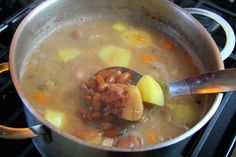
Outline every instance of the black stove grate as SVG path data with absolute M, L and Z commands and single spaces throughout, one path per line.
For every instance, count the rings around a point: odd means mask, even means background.
M 5 82 L 7 82 L 6 87 L 3 91 L 1 89 L 0 92 L 0 109 L 2 113 L 0 115 L 0 124 L 7 125 L 5 126 L 20 127 L 27 127 L 21 101 L 18 95 L 17 94 L 9 76 L 10 76 L 9 71 L 2 76 L 8 81 L 2 80 Z M 0 152 L 1 156 L 5 157 L 12 156 L 17 156 L 22 157 L 33 156 L 35 157 L 40 156 L 39 154 L 33 145 L 31 140 L 30 139 L 22 140 L 12 140 L 0 139 Z
M 178 152 L 177 157 L 185 157 L 194 156 L 198 157 L 205 156 L 211 157 L 212 156 L 223 156 L 230 157 L 235 147 L 236 136 L 236 93 L 232 92 L 230 93 L 226 93 L 220 106 L 216 113 L 209 123 L 195 134 L 192 138 L 187 141 Z M 19 23 L 32 9 L 45 0 L 0 0 L 0 63 L 7 62 L 8 60 L 9 46 L 14 33 Z M 0 117 L 0 124 L 15 127 L 27 127 L 21 101 L 15 89 L 9 72 L 6 72 L 0 76 L 0 108 L 1 112 Z M 22 140 L 14 140 L 0 139 L 0 156 L 6 157 L 10 156 L 25 157 L 39 157 L 41 156 L 34 146 L 30 139 Z M 211 1 L 198 0 L 176 0 L 174 2 L 182 7 L 196 7 L 208 9 L 219 14 L 227 20 L 231 24 L 236 32 L 236 19 L 235 12 L 232 10 L 235 6 L 226 11 L 227 7 L 218 4 Z M 220 27 L 214 22 L 208 19 L 197 16 L 198 20 L 205 26 L 212 35 L 220 49 L 224 44 L 225 38 Z M 236 53 L 234 49 L 233 53 L 229 58 L 224 61 L 226 68 L 236 67 Z

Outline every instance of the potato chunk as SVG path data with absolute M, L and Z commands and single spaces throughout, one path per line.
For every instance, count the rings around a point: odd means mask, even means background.
M 113 45 L 103 46 L 102 48 L 98 54 L 99 57 L 110 66 L 123 66 L 127 67 L 129 65 L 131 57 L 131 52 L 127 49 L 126 49 L 116 46 Z
M 164 104 L 164 94 L 162 89 L 159 83 L 155 81 L 152 77 L 148 75 L 145 75 L 138 81 L 137 86 L 139 88 L 141 95 L 143 101 L 149 103 L 156 105 L 163 106 Z
M 66 62 L 75 58 L 79 56 L 80 55 L 80 51 L 76 48 L 68 47 L 69 48 L 64 48 L 59 50 L 58 53 L 58 57 L 60 61 Z
M 124 31 L 122 34 L 122 38 L 124 42 L 125 43 L 129 46 L 131 47 L 142 48 L 149 46 L 150 46 L 151 42 L 152 42 L 152 38 L 151 37 L 146 31 L 138 30 L 127 30 L 129 31 Z
M 112 26 L 112 29 L 118 32 L 122 32 L 126 30 L 126 29 L 125 25 L 119 22 L 115 22 Z
M 196 102 L 187 100 L 189 101 L 182 102 L 172 103 L 166 105 L 167 107 L 171 112 L 173 117 L 179 122 L 184 124 L 191 125 L 198 121 L 199 117 L 199 113 L 198 104 Z
M 47 120 L 54 125 L 59 128 L 61 128 L 63 126 L 64 120 L 64 114 L 61 112 L 50 110 L 48 110 L 46 111 L 44 116 L 46 120 Z
M 138 88 L 136 86 L 132 85 L 128 85 L 128 87 L 126 88 L 128 92 L 128 99 L 125 103 L 122 115 L 122 118 L 131 121 L 135 121 L 140 120 L 143 114 L 143 111 L 144 109 L 142 101 L 140 92 Z

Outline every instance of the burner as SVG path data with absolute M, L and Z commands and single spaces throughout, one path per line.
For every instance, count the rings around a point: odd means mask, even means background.
M 228 10 L 233 11 L 231 12 L 236 12 L 236 1 L 234 0 L 223 0 L 225 1 L 219 0 L 214 0 L 212 1 L 219 5 Z

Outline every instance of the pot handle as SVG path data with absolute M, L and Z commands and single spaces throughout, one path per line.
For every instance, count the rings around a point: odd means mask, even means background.
M 0 138 L 11 139 L 25 139 L 34 137 L 38 136 L 43 135 L 44 138 L 44 135 L 48 134 L 48 132 L 46 128 L 42 125 L 37 125 L 27 128 L 17 128 L 9 127 L 2 125 L 0 125 Z M 0 66 L 0 74 L 4 72 L 9 70 L 9 65 L 6 61 L 6 63 L 1 63 Z
M 232 28 L 226 20 L 220 16 L 215 13 L 204 9 L 196 8 L 185 8 L 185 9 L 188 13 L 193 14 L 202 15 L 210 18 L 214 20 L 220 24 L 224 31 L 226 36 L 226 42 L 224 47 L 221 51 L 220 53 L 222 58 L 222 60 L 224 60 L 228 57 L 230 56 L 230 55 L 233 51 L 235 44 L 235 36 L 234 32 Z

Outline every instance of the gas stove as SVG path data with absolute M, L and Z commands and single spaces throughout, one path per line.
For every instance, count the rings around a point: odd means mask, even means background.
M 174 150 L 176 153 L 176 157 L 188 157 L 190 156 L 197 157 L 208 156 L 206 157 L 221 156 L 236 156 L 236 152 L 234 152 L 236 144 L 236 92 L 231 92 L 224 94 L 223 100 L 214 116 L 205 126 L 179 147 Z M 0 0 L 0 63 L 7 62 L 9 53 L 9 47 L 14 33 L 21 20 L 34 8 L 46 0 Z M 1 112 L 0 117 L 0 124 L 15 127 L 27 127 L 21 101 L 15 89 L 9 72 L 6 72 L 0 76 L 0 108 Z M 203 8 L 214 12 L 218 14 L 228 21 L 236 33 L 236 1 L 232 0 L 171 0 L 176 4 L 184 8 L 191 7 Z M 21 157 L 39 157 L 41 156 L 30 139 L 22 140 L 12 140 L 0 139 L 0 153 L 2 157 L 14 156 Z M 207 18 L 200 16 L 196 16 L 196 17 L 210 33 L 220 49 L 224 46 L 225 40 L 225 36 L 221 27 L 215 22 Z M 226 68 L 236 67 L 236 48 L 233 52 L 224 62 Z

